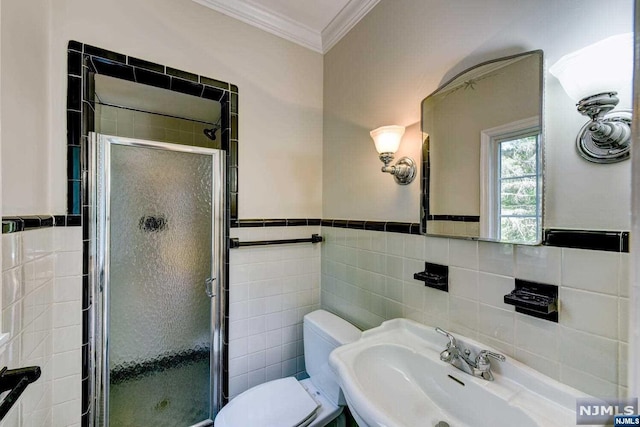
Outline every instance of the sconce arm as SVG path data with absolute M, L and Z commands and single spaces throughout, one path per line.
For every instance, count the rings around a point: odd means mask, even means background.
M 617 93 L 612 91 L 598 94 L 584 98 L 578 102 L 577 108 L 580 113 L 587 116 L 591 119 L 581 130 L 576 140 L 577 147 L 581 156 L 587 160 L 598 163 L 613 163 L 629 157 L 629 150 L 631 142 L 631 113 L 627 110 L 614 110 L 619 101 Z
M 609 148 L 625 148 L 630 144 L 631 130 L 629 125 L 626 122 L 597 120 L 590 127 L 590 128 L 594 142 L 601 146 L 606 145 L 611 147 Z
M 417 170 L 415 163 L 410 157 L 404 157 L 398 160 L 398 161 L 395 165 L 389 166 L 389 164 L 393 158 L 393 153 L 380 153 L 380 159 L 385 164 L 381 169 L 382 172 L 393 175 L 397 184 L 406 185 L 412 182 L 416 176 Z

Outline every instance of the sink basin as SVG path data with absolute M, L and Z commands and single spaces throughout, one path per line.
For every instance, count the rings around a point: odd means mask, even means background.
M 337 374 L 348 405 L 360 427 L 389 427 L 434 426 L 443 421 L 452 427 L 492 427 L 507 426 L 530 427 L 564 427 L 575 424 L 575 399 L 586 395 L 545 376 L 510 358 L 503 362 L 491 362 L 495 380 L 489 381 L 469 375 L 440 360 L 439 355 L 449 341 L 434 329 L 407 319 L 394 319 L 363 333 L 359 341 L 339 347 L 331 353 L 330 364 Z M 494 350 L 456 333 L 457 342 L 475 354 L 482 349 Z

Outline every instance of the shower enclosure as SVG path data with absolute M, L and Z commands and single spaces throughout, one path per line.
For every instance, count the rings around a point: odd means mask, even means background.
M 90 212 L 93 262 L 91 275 L 94 306 L 92 345 L 95 351 L 93 391 L 95 412 L 93 422 L 94 426 L 210 426 L 222 402 L 222 318 L 219 308 L 224 270 L 224 156 L 221 150 L 93 134 L 89 158 L 92 205 L 95 211 Z

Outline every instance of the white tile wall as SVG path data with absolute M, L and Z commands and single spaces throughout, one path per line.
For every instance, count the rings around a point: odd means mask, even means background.
M 629 294 L 626 254 L 540 247 L 522 247 L 348 229 L 321 228 L 325 241 L 321 246 L 308 244 L 234 249 L 230 255 L 230 397 L 264 381 L 304 373 L 302 316 L 319 307 L 321 265 L 322 269 L 322 305 L 365 329 L 376 326 L 386 319 L 404 316 L 431 325 L 438 325 L 486 343 L 552 377 L 596 396 L 625 395 L 626 389 Z M 70 227 L 47 229 L 2 235 L 2 332 L 11 332 L 11 340 L 0 349 L 0 364 L 11 368 L 33 364 L 43 366 L 43 377 L 28 389 L 2 426 L 79 426 L 81 399 L 81 228 Z M 562 306 L 559 325 L 522 315 L 503 303 L 502 296 L 512 288 L 514 277 L 560 284 Z M 451 292 L 447 294 L 423 286 L 411 278 L 413 273 L 422 269 L 424 260 L 451 265 Z M 321 230 L 317 227 L 233 229 L 232 236 L 248 240 L 306 237 Z
M 79 426 L 81 400 L 80 363 L 81 323 L 77 315 L 80 311 L 81 285 L 80 275 L 81 231 L 79 227 L 49 228 L 2 235 L 2 279 L 2 330 L 11 334 L 10 342 L 0 348 L 0 365 L 12 368 L 37 365 L 43 370 L 41 378 L 29 386 L 18 402 L 3 421 L 3 426 Z M 60 304 L 75 303 L 69 311 L 60 310 Z M 66 409 L 73 404 L 78 409 L 70 412 Z
M 229 393 L 231 398 L 251 387 L 269 380 L 296 375 L 305 375 L 302 334 L 302 319 L 304 315 L 318 308 L 320 300 L 320 246 L 309 244 L 238 248 L 230 250 L 230 272 L 229 379 Z M 306 238 L 320 231 L 320 227 L 278 227 L 274 228 L 249 228 L 231 229 L 231 235 L 243 241 L 273 239 Z M 360 244 L 370 247 L 372 241 L 364 236 Z
M 81 358 L 82 330 L 82 227 L 60 227 L 55 229 L 57 246 L 55 269 L 55 281 L 53 299 L 53 376 L 53 426 L 58 427 L 79 425 L 81 414 L 81 378 L 82 362 Z
M 323 227 L 321 307 L 332 311 L 364 329 L 375 327 L 385 320 L 397 317 L 408 317 L 432 326 L 439 326 L 470 337 L 495 348 L 562 382 L 596 396 L 626 395 L 626 374 L 629 306 L 628 293 L 628 254 L 537 246 L 529 247 L 369 231 Z M 559 285 L 561 309 L 558 324 L 519 314 L 503 302 L 503 296 L 514 288 L 514 277 Z M 450 265 L 450 293 L 444 293 L 424 286 L 412 278 L 413 273 L 423 270 L 425 261 Z M 375 248 L 356 244 L 362 241 L 377 241 Z
M 96 116 L 97 132 L 104 134 L 124 137 L 144 139 L 198 146 L 211 147 L 211 141 L 204 135 L 203 130 L 212 127 L 212 125 L 197 123 L 190 120 L 167 117 L 139 111 L 135 111 L 103 105 L 96 105 Z

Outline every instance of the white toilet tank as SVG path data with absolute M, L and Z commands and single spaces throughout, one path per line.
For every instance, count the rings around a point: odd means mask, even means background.
M 332 402 L 337 405 L 346 405 L 339 387 L 337 379 L 328 362 L 331 351 L 339 346 L 358 340 L 361 334 L 360 330 L 345 320 L 324 310 L 318 310 L 304 316 L 303 327 L 304 354 L 306 370 L 315 386 Z

